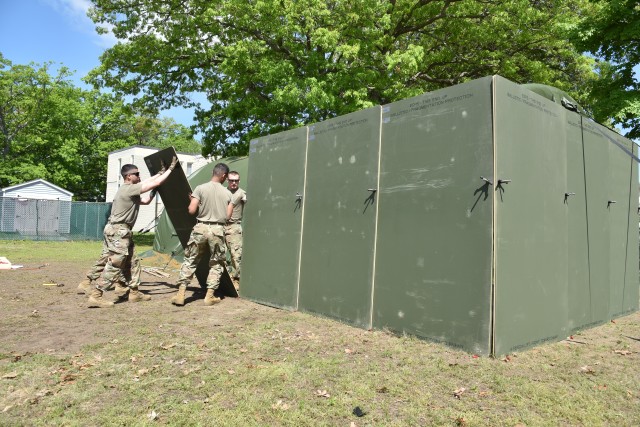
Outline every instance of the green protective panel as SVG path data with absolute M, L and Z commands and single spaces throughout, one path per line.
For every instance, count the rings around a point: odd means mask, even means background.
M 175 168 L 161 186 L 158 187 L 158 193 L 162 198 L 165 208 L 164 209 L 174 225 L 179 240 L 183 246 L 186 246 L 192 229 L 196 222 L 196 218 L 188 213 L 187 208 L 190 202 L 190 195 L 192 190 L 179 163 Z M 177 154 L 173 147 L 169 147 L 145 157 L 144 159 L 151 176 L 155 175 L 162 167 L 162 164 L 168 166 Z
M 262 303 L 278 307 L 296 308 L 303 203 L 304 177 L 308 128 L 304 127 L 257 139 L 251 141 L 249 163 L 250 174 L 247 191 L 248 199 L 244 212 L 243 227 L 243 258 L 240 296 Z
M 162 197 L 165 208 L 164 212 L 170 219 L 175 231 L 171 236 L 176 235 L 182 248 L 186 247 L 190 237 L 191 231 L 196 223 L 196 217 L 188 213 L 188 207 L 192 188 L 179 163 L 163 184 L 158 189 L 158 194 Z M 144 157 L 144 159 L 151 175 L 155 175 L 162 167 L 162 163 L 169 165 L 173 157 L 177 155 L 173 146 Z M 216 295 L 221 296 L 223 295 L 237 297 L 237 292 L 226 269 L 222 275 Z M 208 249 L 202 256 L 201 260 L 197 267 L 196 276 L 202 287 L 206 286 L 206 281 L 209 271 L 209 263 L 210 253 Z M 212 179 L 210 172 L 208 180 Z M 176 255 L 175 249 L 172 256 Z M 154 237 L 154 248 L 156 239 Z
M 344 321 L 365 328 L 370 328 L 373 255 L 376 212 L 376 194 L 378 175 L 381 107 L 374 107 L 309 126 L 308 159 L 307 165 L 304 210 L 304 220 L 298 305 L 298 309 L 317 313 Z
M 609 318 L 618 317 L 626 313 L 623 306 L 627 257 L 627 243 L 629 231 L 629 200 L 631 179 L 632 159 L 624 149 L 632 151 L 631 141 L 626 140 L 610 130 L 600 125 L 596 125 L 599 132 L 603 133 L 607 139 L 609 155 L 609 171 L 607 197 L 609 228 L 610 237 L 609 246 Z M 637 186 L 637 175 L 635 181 Z
M 568 217 L 568 258 L 567 262 L 568 308 L 566 326 L 567 334 L 590 324 L 591 320 L 591 308 L 589 281 L 589 258 L 588 247 L 584 157 L 582 134 L 582 123 L 583 117 L 570 111 L 565 111 L 566 117 L 566 143 L 567 177 L 566 195 L 564 201 Z
M 609 309 L 610 297 L 609 293 L 610 267 L 610 228 L 608 203 L 609 181 L 609 143 L 606 138 L 599 130 L 599 125 L 583 118 L 583 131 L 585 166 L 585 182 L 587 197 L 588 238 L 590 287 L 590 300 L 591 324 L 601 323 L 609 319 Z
M 633 158 L 631 162 L 630 186 L 629 209 L 627 248 L 625 272 L 625 283 L 623 301 L 623 312 L 630 312 L 637 311 L 639 307 L 640 289 L 639 266 L 640 257 L 639 248 L 638 214 L 639 192 L 639 186 L 637 181 L 638 173 L 638 162 Z M 638 146 L 632 143 L 632 155 L 638 158 Z
M 544 342 L 561 339 L 565 327 L 568 308 L 567 264 L 568 244 L 567 210 L 564 201 L 566 189 L 567 151 L 565 147 L 566 129 L 565 108 L 549 100 L 501 77 L 496 77 L 494 83 L 496 125 L 495 130 L 496 161 L 495 260 L 495 308 L 494 349 L 496 356 Z M 501 180 L 511 182 L 500 185 Z
M 477 354 L 490 354 L 491 310 L 492 208 L 494 194 L 490 185 L 479 177 L 491 178 L 493 170 L 491 95 L 491 78 L 489 77 L 383 106 L 383 114 L 378 226 L 373 307 L 373 326 L 412 334 L 458 347 Z

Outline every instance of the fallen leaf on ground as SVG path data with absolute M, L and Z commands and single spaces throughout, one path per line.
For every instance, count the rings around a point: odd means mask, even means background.
M 594 374 L 595 372 L 590 366 L 586 365 L 580 368 L 580 371 L 583 373 L 590 374 Z
M 233 370 L 227 370 L 227 372 L 231 375 L 235 374 L 235 371 Z
M 162 349 L 167 350 L 172 348 L 176 346 L 176 344 L 174 343 L 166 345 L 161 344 L 160 347 Z
M 375 390 L 379 393 L 386 393 L 388 392 L 388 388 L 386 386 L 382 386 L 384 387 L 381 387 Z
M 18 375 L 18 373 L 16 372 L 11 372 L 11 373 L 4 374 L 2 378 L 5 379 L 13 379 L 17 377 Z
M 462 387 L 453 392 L 454 397 L 460 399 L 460 397 L 466 390 L 466 388 Z
M 505 356 L 505 357 L 501 359 L 501 360 L 505 362 L 509 362 L 511 361 L 511 357 L 508 355 Z
M 285 402 L 283 400 L 279 400 L 274 404 L 272 405 L 272 409 L 288 410 L 289 409 L 289 405 Z
M 626 350 L 615 350 L 614 353 L 616 354 L 625 355 L 629 355 L 633 353 L 632 351 Z
M 347 354 L 349 354 L 353 353 L 353 350 L 352 350 L 348 348 L 347 348 L 343 351 Z
M 158 414 L 153 410 L 148 414 L 147 413 L 147 418 L 150 420 L 156 420 L 158 418 Z
M 322 397 L 329 398 L 330 396 L 330 394 L 325 390 L 316 390 L 316 394 L 318 397 Z

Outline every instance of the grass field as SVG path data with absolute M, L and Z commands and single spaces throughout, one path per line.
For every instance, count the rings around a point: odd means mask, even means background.
M 637 313 L 575 335 L 570 339 L 495 359 L 480 357 L 412 337 L 353 328 L 335 321 L 266 307 L 241 299 L 227 299 L 215 307 L 204 307 L 198 299 L 181 308 L 169 304 L 178 272 L 167 270 L 172 276 L 161 282 L 151 276 L 143 276 L 143 290 L 153 296 L 151 302 L 117 304 L 113 309 L 86 309 L 84 296 L 75 294 L 75 286 L 100 250 L 100 242 L 42 242 L 0 241 L 0 255 L 25 266 L 24 271 L 0 271 L 0 344 L 0 426 L 60 425 L 283 426 L 640 426 L 640 317 Z M 42 285 L 46 281 L 56 281 L 65 285 L 53 288 Z M 148 240 L 138 251 L 150 249 Z M 353 414 L 357 406 L 364 416 Z

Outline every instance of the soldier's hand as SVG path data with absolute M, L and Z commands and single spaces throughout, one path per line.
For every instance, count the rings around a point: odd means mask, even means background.
M 173 170 L 177 164 L 178 162 L 178 158 L 175 156 L 174 155 L 170 167 L 169 165 L 169 169 Z
M 161 169 L 156 173 L 159 175 L 161 175 L 165 173 L 166 171 L 166 164 L 161 159 Z

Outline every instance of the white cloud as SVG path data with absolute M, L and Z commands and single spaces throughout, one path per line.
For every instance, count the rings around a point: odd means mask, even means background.
M 75 30 L 88 35 L 92 37 L 93 42 L 100 47 L 107 48 L 113 46 L 117 41 L 114 35 L 110 32 L 104 35 L 98 34 L 95 30 L 95 25 L 87 15 L 87 13 L 92 4 L 89 0 L 42 0 L 47 4 L 51 6 L 55 11 L 64 16 L 69 23 Z

